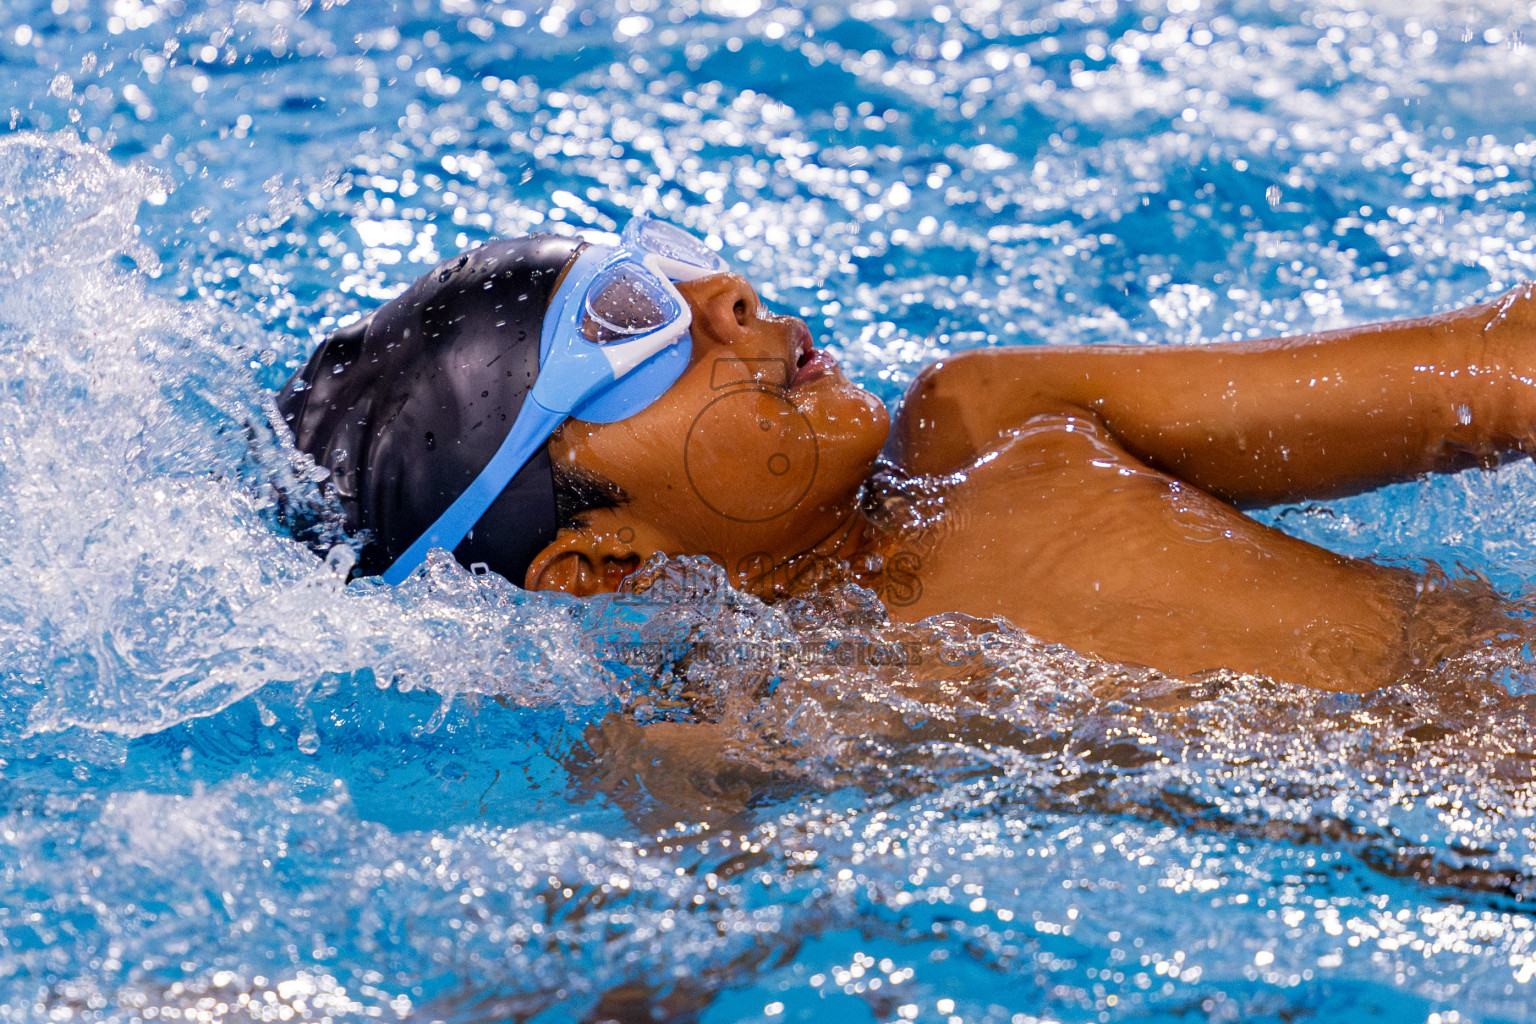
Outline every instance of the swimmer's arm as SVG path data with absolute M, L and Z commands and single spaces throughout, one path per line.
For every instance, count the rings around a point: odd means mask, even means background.
M 1350 493 L 1427 472 L 1453 470 L 1512 451 L 1536 452 L 1536 286 L 1525 285 L 1491 302 L 1436 316 L 1290 338 L 1189 347 L 1062 346 L 995 349 L 963 354 L 926 369 L 909 390 L 889 447 L 898 462 L 917 473 L 946 473 L 962 469 L 1037 414 L 1062 412 L 1094 415 L 1137 458 L 1232 502 L 1252 505 Z

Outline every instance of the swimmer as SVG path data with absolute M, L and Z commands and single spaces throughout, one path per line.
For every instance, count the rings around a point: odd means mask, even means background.
M 893 422 L 881 400 L 848 379 L 799 318 L 768 312 L 753 287 L 699 240 L 670 224 L 636 217 L 613 246 L 548 235 L 496 241 L 444 262 L 400 296 L 329 338 L 277 398 L 299 448 L 314 457 L 361 545 L 358 569 L 396 583 L 417 570 L 433 547 L 527 587 L 585 596 L 614 591 L 653 555 L 708 555 L 742 588 L 772 599 L 841 577 L 870 586 L 902 621 L 950 611 L 1006 620 L 1032 635 L 1097 657 L 1185 676 L 1228 668 L 1324 690 L 1362 692 L 1400 680 L 1474 644 L 1520 631 L 1513 605 L 1484 586 L 1342 556 L 1255 522 L 1241 508 L 1335 496 L 1536 451 L 1536 305 L 1530 285 L 1467 309 L 1406 321 L 1288 338 L 1190 347 L 1044 346 L 987 348 L 933 363 L 914 380 Z

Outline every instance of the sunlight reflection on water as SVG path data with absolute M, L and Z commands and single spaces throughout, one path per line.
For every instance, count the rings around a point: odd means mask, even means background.
M 1165 1019 L 1531 1019 L 1532 732 L 1522 664 L 1475 658 L 1370 698 L 1322 697 L 1233 675 L 1187 683 L 1097 663 L 974 619 L 894 627 L 856 590 L 773 610 L 726 590 L 704 566 L 656 568 L 686 599 L 576 602 L 533 596 L 443 564 L 401 592 L 342 580 L 289 536 L 295 512 L 324 534 L 325 508 L 267 420 L 268 397 L 327 331 L 394 295 L 441 257 L 500 233 L 614 229 L 637 208 L 707 233 L 776 306 L 801 313 L 858 378 L 893 400 L 921 365 L 947 352 L 993 343 L 1201 343 L 1433 311 L 1482 298 L 1533 274 L 1530 12 L 1491 3 L 1098 2 L 814 5 L 731 0 L 594 4 L 50 1 L 0 11 L 9 128 L 0 169 L 0 651 L 0 1019 L 615 1019 L 975 1021 Z M 1345 552 L 1460 563 L 1517 592 L 1533 579 L 1533 468 L 1512 465 L 1263 515 Z M 697 772 L 642 744 L 636 721 L 664 724 L 702 707 L 738 725 L 719 764 Z M 920 687 L 895 653 L 954 662 L 943 687 Z

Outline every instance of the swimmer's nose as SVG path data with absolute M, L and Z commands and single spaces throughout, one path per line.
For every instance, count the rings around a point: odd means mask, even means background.
M 678 285 L 679 289 L 688 301 L 692 310 L 695 329 L 716 340 L 729 344 L 744 337 L 744 331 L 762 319 L 761 304 L 756 292 L 746 280 L 738 274 L 725 273 Z

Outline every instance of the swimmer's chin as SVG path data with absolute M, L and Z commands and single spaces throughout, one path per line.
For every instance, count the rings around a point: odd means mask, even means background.
M 838 362 L 830 354 L 818 352 L 799 372 L 785 391 L 786 396 L 801 413 L 808 416 L 821 443 L 835 443 L 866 435 L 880 442 L 874 446 L 877 452 L 889 429 L 890 417 L 885 405 L 877 395 L 849 379 Z

